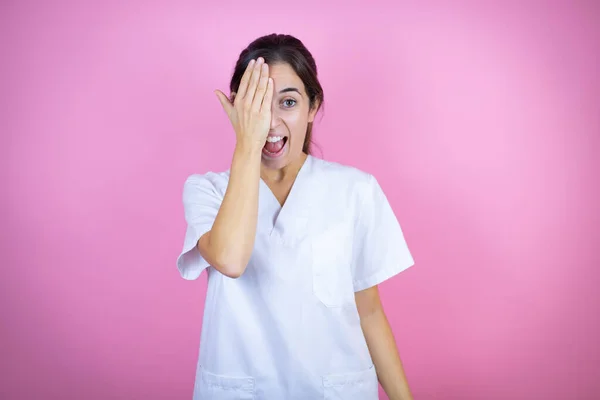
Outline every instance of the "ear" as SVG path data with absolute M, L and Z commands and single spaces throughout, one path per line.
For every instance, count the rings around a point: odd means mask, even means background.
M 311 123 L 313 122 L 320 105 L 319 101 L 317 100 L 314 105 L 312 109 L 309 112 L 308 118 L 308 122 Z

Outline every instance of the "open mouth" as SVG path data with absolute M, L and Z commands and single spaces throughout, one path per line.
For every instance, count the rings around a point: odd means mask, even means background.
M 288 141 L 288 137 L 286 136 L 284 137 L 276 137 L 268 138 L 263 148 L 263 154 L 269 157 L 274 158 L 282 155 L 286 147 Z

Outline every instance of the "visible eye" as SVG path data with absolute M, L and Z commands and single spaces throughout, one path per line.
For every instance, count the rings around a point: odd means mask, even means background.
M 282 102 L 285 104 L 290 104 L 287 102 L 291 102 L 294 104 L 287 106 L 286 107 L 286 108 L 290 108 L 294 106 L 296 104 L 296 100 L 292 99 L 287 99 Z

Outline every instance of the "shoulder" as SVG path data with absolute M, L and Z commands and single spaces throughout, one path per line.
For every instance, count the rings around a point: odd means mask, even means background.
M 369 189 L 375 179 L 372 174 L 356 167 L 332 161 L 316 158 L 315 159 L 317 176 L 321 177 L 329 187 L 336 188 L 343 188 L 353 193 L 359 194 Z
M 187 176 L 183 185 L 184 191 L 184 195 L 187 193 L 197 193 L 198 191 L 207 192 L 207 191 L 222 195 L 223 197 L 229 181 L 230 170 L 218 172 L 210 171 L 203 173 L 193 173 Z
M 344 205 L 345 210 L 351 209 L 358 210 L 368 204 L 375 186 L 378 185 L 375 177 L 370 173 L 353 166 L 331 161 L 320 159 L 315 159 L 315 176 L 319 183 L 319 187 L 326 188 L 325 192 L 328 200 L 335 199 L 332 203 L 338 206 Z

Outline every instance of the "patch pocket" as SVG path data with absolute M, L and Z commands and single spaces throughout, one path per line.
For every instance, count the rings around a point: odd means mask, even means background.
M 343 374 L 335 374 L 323 376 L 323 382 L 324 400 L 378 400 L 378 382 L 375 368 L 373 364 L 369 369 L 359 372 Z
M 313 291 L 316 297 L 327 307 L 341 307 L 353 305 L 354 299 L 351 268 L 352 257 L 351 238 L 350 239 L 351 230 L 341 223 L 327 228 L 323 231 L 314 234 L 311 242 L 312 246 L 312 259 Z
M 239 377 L 219 375 L 211 373 L 200 366 L 199 372 L 199 376 L 196 382 L 195 392 L 193 398 L 195 400 L 254 400 L 255 380 L 251 377 Z

